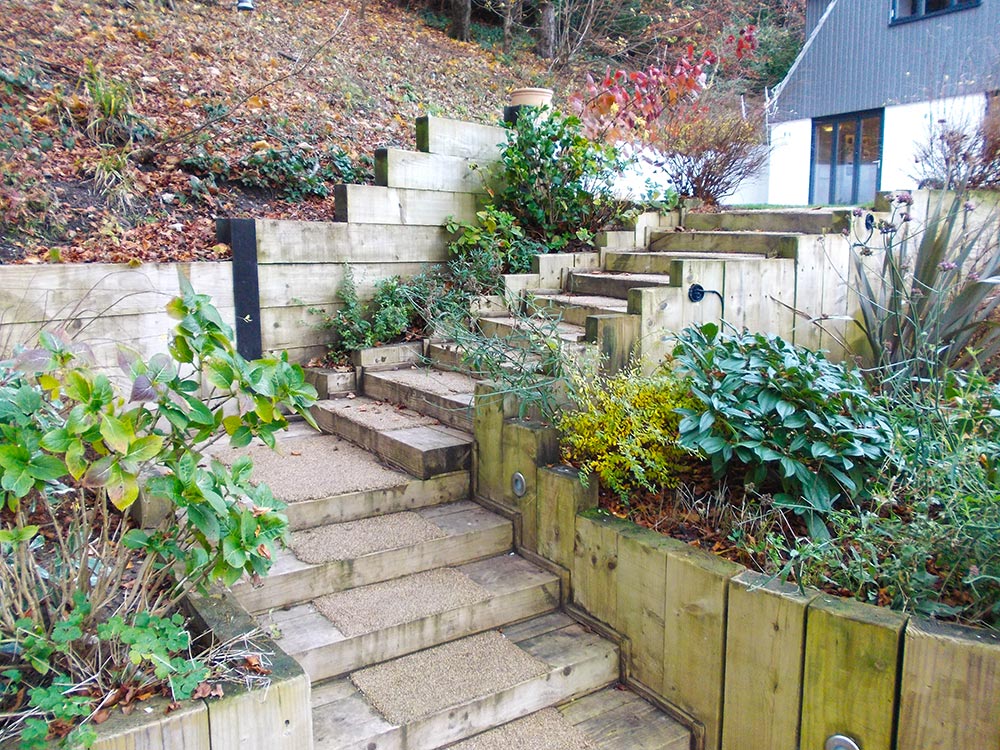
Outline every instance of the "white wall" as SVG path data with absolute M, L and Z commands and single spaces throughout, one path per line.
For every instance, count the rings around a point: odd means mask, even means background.
M 981 94 L 962 97 L 956 97 L 912 104 L 885 107 L 882 169 L 880 189 L 884 191 L 912 190 L 917 188 L 915 156 L 917 147 L 929 141 L 939 121 L 944 120 L 950 125 L 971 128 L 977 127 L 985 112 L 986 98 Z
M 769 177 L 769 165 L 766 164 L 763 170 L 755 177 L 742 181 L 732 195 L 722 199 L 720 204 L 732 206 L 768 203 Z
M 804 205 L 808 203 L 809 189 L 812 124 L 810 119 L 801 119 L 772 125 L 770 133 L 772 150 L 769 165 L 767 202 L 776 205 Z

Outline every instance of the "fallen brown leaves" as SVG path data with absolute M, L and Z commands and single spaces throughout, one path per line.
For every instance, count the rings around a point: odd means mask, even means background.
M 341 147 L 355 160 L 384 145 L 414 147 L 414 118 L 426 113 L 482 121 L 497 121 L 507 91 L 515 85 L 553 81 L 529 52 L 504 62 L 475 44 L 462 44 L 425 25 L 417 14 L 390 3 L 368 3 L 365 21 L 360 21 L 355 2 L 307 3 L 260 0 L 254 13 L 237 13 L 234 3 L 177 0 L 175 12 L 145 0 L 130 7 L 108 0 L 8 0 L 0 33 L 0 70 L 18 82 L 0 87 L 0 158 L 5 176 L 0 180 L 0 262 L 146 262 L 224 259 L 214 235 L 214 218 L 243 216 L 328 221 L 333 214 L 333 198 L 312 198 L 294 204 L 266 191 L 242 189 L 227 182 L 200 192 L 178 164 L 199 146 L 233 165 L 259 142 L 294 144 L 306 140 L 319 147 Z M 91 63 L 105 80 L 126 83 L 132 97 L 132 111 L 156 136 L 130 144 L 123 193 L 127 205 L 119 205 L 98 188 L 98 172 L 112 150 L 84 127 L 95 106 L 85 81 Z M 313 55 L 314 59 L 300 72 L 281 80 Z M 346 14 L 341 31 L 325 43 Z

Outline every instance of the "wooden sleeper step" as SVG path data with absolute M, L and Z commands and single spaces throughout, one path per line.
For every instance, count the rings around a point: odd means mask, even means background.
M 714 231 L 708 232 L 658 231 L 651 234 L 649 250 L 656 252 L 684 253 L 753 254 L 769 257 L 796 258 L 799 236 L 785 233 Z
M 472 433 L 472 413 L 475 379 L 461 373 L 424 367 L 410 367 L 404 369 L 375 372 L 365 372 L 363 379 L 363 389 L 366 396 L 380 401 L 402 404 L 417 412 L 435 419 L 448 426 Z
M 338 435 L 376 454 L 389 464 L 402 469 L 415 477 L 426 479 L 440 474 L 469 469 L 471 465 L 472 436 L 468 434 L 440 424 L 436 419 L 390 404 L 360 397 L 319 401 L 310 411 L 322 431 Z
M 386 719 L 348 677 L 313 687 L 314 742 L 318 750 L 433 750 L 535 712 L 591 693 L 618 680 L 618 650 L 613 644 L 588 631 L 561 613 L 547 615 L 504 629 L 503 633 L 511 647 L 540 662 L 540 673 L 484 694 L 473 688 L 443 707 L 436 680 L 438 676 L 457 669 L 474 676 L 489 670 L 489 664 L 479 664 L 475 652 L 458 665 L 449 656 L 460 641 L 402 659 L 421 658 L 426 664 L 426 682 L 403 686 L 410 694 L 427 695 L 434 707 L 410 720 L 395 722 Z
M 671 286 L 671 280 L 669 276 L 657 274 L 637 274 L 602 272 L 574 272 L 569 275 L 568 291 L 575 294 L 604 296 L 624 300 L 628 300 L 628 293 L 630 289 L 667 286 Z
M 553 611 L 559 606 L 560 588 L 559 578 L 513 555 L 501 555 L 458 567 L 448 572 L 462 575 L 482 590 L 483 598 L 470 602 L 457 596 L 448 587 L 450 578 L 425 584 L 437 571 L 415 574 L 387 583 L 381 583 L 336 594 L 337 606 L 362 610 L 353 614 L 355 621 L 339 619 L 340 628 L 320 612 L 324 602 L 300 605 L 287 610 L 271 612 L 259 618 L 265 628 L 275 627 L 281 635 L 277 643 L 301 664 L 314 683 L 455 639 Z M 356 625 L 357 619 L 364 623 L 372 606 L 385 605 L 384 599 L 401 596 L 417 600 L 409 607 L 423 610 L 413 619 L 403 622 L 383 622 L 376 616 L 379 626 Z
M 337 559 L 339 550 L 332 548 L 329 561 L 305 562 L 287 550 L 279 553 L 269 574 L 257 587 L 243 581 L 233 586 L 233 591 L 242 605 L 252 613 L 296 605 L 326 594 L 441 567 L 459 565 L 507 552 L 512 544 L 512 524 L 469 500 L 444 505 L 419 509 L 409 514 L 395 514 L 384 517 L 387 521 L 378 531 L 385 539 L 378 549 Z M 437 529 L 433 537 L 426 535 L 416 540 L 405 538 L 413 524 L 403 523 L 403 517 L 415 515 Z M 331 524 L 332 538 L 342 538 L 353 529 L 340 524 Z M 295 532 L 299 537 L 309 532 Z
M 597 750 L 688 750 L 691 746 L 691 732 L 662 711 L 620 685 L 601 690 L 561 706 L 554 711 L 564 724 Z M 540 728 L 536 718 L 541 714 L 534 714 L 450 746 L 447 750 L 494 750 L 501 747 L 546 747 L 546 727 L 553 723 L 550 717 Z M 565 738 L 564 743 L 576 738 Z M 562 747 L 566 744 L 552 743 Z

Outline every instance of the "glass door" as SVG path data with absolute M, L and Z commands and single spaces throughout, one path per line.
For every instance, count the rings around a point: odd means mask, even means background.
M 814 120 L 810 192 L 810 203 L 828 203 L 838 205 L 864 203 L 872 201 L 879 186 L 882 144 L 882 110 Z

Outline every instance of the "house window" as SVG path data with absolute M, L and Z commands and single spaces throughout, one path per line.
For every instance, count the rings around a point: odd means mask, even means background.
M 911 21 L 975 7 L 981 5 L 981 0 L 891 0 L 892 4 L 891 9 L 890 23 L 899 23 Z
M 813 120 L 810 197 L 810 203 L 841 205 L 864 203 L 874 200 L 880 182 L 883 127 L 883 110 L 872 110 Z

